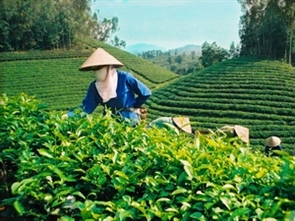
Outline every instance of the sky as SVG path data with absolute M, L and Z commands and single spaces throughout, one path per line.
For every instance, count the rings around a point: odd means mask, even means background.
M 113 34 L 118 36 L 120 40 L 124 40 L 128 46 L 141 43 L 150 44 L 164 48 L 168 50 L 184 46 L 190 44 L 201 45 L 206 41 L 210 44 L 214 42 L 225 49 L 229 49 L 231 43 L 234 42 L 236 46 L 240 42 L 239 33 L 239 21 L 242 14 L 241 7 L 237 0 L 94 0 L 91 7 L 93 12 L 98 11 L 99 21 L 104 18 L 111 19 L 113 16 L 118 18 L 119 31 Z

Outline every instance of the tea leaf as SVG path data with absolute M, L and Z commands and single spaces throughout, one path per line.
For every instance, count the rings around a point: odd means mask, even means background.
M 57 174 L 61 180 L 61 183 L 63 183 L 67 178 L 61 170 L 56 166 L 52 165 L 48 165 L 48 168 Z
M 130 196 L 129 195 L 125 195 L 121 198 L 124 198 L 122 199 L 128 203 L 129 206 L 131 204 L 132 200 Z
M 68 216 L 63 216 L 59 218 L 59 221 L 75 221 L 75 219 Z
M 255 175 L 256 177 L 256 178 L 260 179 L 261 178 L 268 172 L 264 169 L 262 169 Z
M 178 213 L 179 211 L 175 208 L 170 208 L 172 207 L 168 208 L 164 211 L 171 212 L 173 212 Z
M 184 169 L 190 180 L 193 178 L 193 173 L 191 164 L 187 161 L 183 160 L 180 160 L 183 164 L 184 165 Z
M 45 156 L 49 158 L 53 158 L 52 154 L 49 153 L 48 150 L 44 149 L 37 149 L 37 151 L 38 151 L 40 155 Z
M 188 190 L 183 188 L 179 188 L 177 189 L 171 193 L 171 195 L 175 195 L 185 193 L 189 192 L 188 191 Z
M 195 212 L 191 214 L 190 217 L 194 219 L 201 220 L 201 221 L 206 220 L 203 214 L 199 212 Z
M 229 199 L 225 197 L 220 197 L 220 199 L 225 206 L 230 210 L 231 210 L 230 203 L 230 199 Z
M 27 178 L 29 179 L 25 179 L 20 182 L 17 182 L 13 183 L 11 189 L 12 189 L 12 193 L 15 194 L 20 194 L 23 190 L 29 186 L 29 184 L 35 181 L 35 179 L 31 178 Z
M 115 171 L 114 174 L 119 176 L 127 180 L 129 180 L 129 177 L 124 173 L 120 171 Z
M 145 206 L 143 206 L 137 202 L 133 201 L 131 204 L 133 207 L 139 210 L 146 216 L 145 213 L 146 215 L 146 211 L 144 207 Z
M 126 220 L 126 218 L 132 218 L 132 215 L 130 211 L 122 209 L 119 209 L 116 214 L 116 216 L 118 219 L 119 220 Z
M 14 207 L 19 214 L 23 214 L 25 209 L 24 210 L 24 206 L 21 204 L 23 203 L 20 203 L 17 199 L 13 204 Z
M 229 189 L 236 190 L 236 189 L 233 185 L 229 184 L 225 184 L 225 185 L 221 187 L 224 189 Z

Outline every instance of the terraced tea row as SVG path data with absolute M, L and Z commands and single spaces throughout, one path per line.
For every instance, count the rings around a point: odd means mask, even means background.
M 78 69 L 80 66 L 91 53 L 92 50 L 78 52 L 70 51 L 41 51 L 27 52 L 5 53 L 0 53 L 0 68 L 1 70 L 0 93 L 5 93 L 8 95 L 17 95 L 21 92 L 25 92 L 29 95 L 34 95 L 43 102 L 48 105 L 48 109 L 67 109 L 80 104 L 87 90 L 89 83 L 94 80 L 94 74 L 87 72 L 79 72 Z M 120 69 L 130 71 L 140 80 L 152 89 L 179 77 L 178 75 L 163 68 L 157 66 L 143 59 L 103 43 L 99 43 L 94 47 L 101 47 L 110 52 L 126 65 Z
M 181 115 L 190 116 L 194 130 L 207 128 L 214 129 L 226 125 L 239 124 L 250 128 L 251 144 L 258 148 L 263 148 L 264 144 L 264 139 L 271 135 L 275 135 L 282 138 L 282 145 L 286 148 L 290 150 L 294 148 L 295 138 L 295 85 L 294 76 L 295 72 L 294 68 L 282 63 L 276 61 L 240 58 L 227 61 L 221 63 L 197 73 L 186 76 L 167 86 L 155 91 L 152 97 L 148 102 L 149 114 L 150 119 L 154 119 L 160 116 L 170 116 Z

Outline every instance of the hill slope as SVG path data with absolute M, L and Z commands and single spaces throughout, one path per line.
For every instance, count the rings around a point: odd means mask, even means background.
M 208 128 L 215 129 L 220 126 L 239 124 L 250 128 L 250 144 L 264 146 L 264 139 L 272 135 L 278 136 L 282 138 L 282 145 L 290 150 L 294 148 L 295 106 L 295 83 L 294 79 L 295 69 L 285 64 L 275 61 L 239 58 L 223 62 L 199 72 L 188 75 L 164 87 L 154 91 L 153 95 L 147 104 L 149 111 L 149 116 L 150 120 L 160 116 L 169 116 L 182 115 L 189 116 L 195 130 L 199 129 Z
M 78 68 L 94 50 L 94 48 L 101 47 L 113 55 L 126 65 L 121 69 L 129 71 L 153 90 L 153 89 L 174 79 L 179 77 L 178 75 L 152 63 L 129 53 L 101 42 L 96 42 L 91 49 L 84 51 L 38 51 L 11 53 L 0 53 L 0 94 L 5 93 L 9 96 L 18 94 L 24 92 L 30 95 L 34 95 L 43 102 L 48 105 L 48 109 L 68 109 L 74 106 L 78 106 L 84 97 L 87 89 L 90 82 L 94 80 L 94 74 L 90 72 L 79 72 Z

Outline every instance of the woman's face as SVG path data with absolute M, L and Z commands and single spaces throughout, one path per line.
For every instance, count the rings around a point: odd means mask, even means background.
M 104 81 L 106 78 L 108 70 L 108 66 L 105 66 L 97 70 L 95 70 L 95 72 L 96 80 L 100 82 Z

